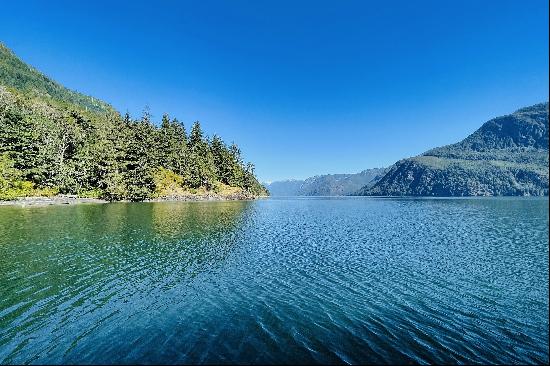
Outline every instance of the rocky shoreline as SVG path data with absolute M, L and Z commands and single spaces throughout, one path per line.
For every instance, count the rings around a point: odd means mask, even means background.
M 4 201 L 0 201 L 0 206 L 37 206 L 60 205 L 67 205 L 87 203 L 108 203 L 109 201 L 93 198 L 84 198 L 71 195 L 56 195 L 58 196 L 46 197 L 21 197 L 14 200 Z M 200 195 L 191 195 L 170 196 L 148 199 L 142 202 L 193 202 L 216 201 L 231 201 L 252 200 L 264 197 L 262 196 L 255 196 L 242 193 L 227 195 L 222 195 L 211 193 Z M 130 201 L 121 201 L 125 203 Z
M 187 195 L 168 196 L 149 199 L 143 202 L 178 202 L 182 201 L 186 202 L 193 201 L 226 201 L 249 200 L 253 200 L 261 197 L 259 196 L 251 195 L 243 193 L 239 193 L 226 195 L 221 195 L 213 193 L 206 193 L 208 194 L 195 195 L 191 194 Z
M 71 195 L 56 195 L 58 196 L 46 197 L 21 197 L 14 200 L 4 201 L 0 201 L 0 205 L 34 206 L 62 205 L 68 205 L 86 203 L 107 203 L 108 201 L 100 199 L 92 198 L 83 198 Z

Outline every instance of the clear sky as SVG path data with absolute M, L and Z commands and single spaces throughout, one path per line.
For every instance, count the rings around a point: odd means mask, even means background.
M 189 124 L 199 119 L 208 134 L 218 133 L 228 142 L 237 141 L 247 159 L 255 163 L 257 174 L 262 181 L 304 177 L 327 173 L 357 172 L 366 168 L 387 166 L 402 158 L 413 156 L 433 147 L 459 141 L 492 117 L 512 112 L 521 107 L 548 100 L 548 1 L 252 1 L 186 1 L 112 2 L 95 1 L 6 1 L 0 14 L 0 40 L 24 60 L 66 86 L 107 101 L 122 112 L 128 111 L 137 118 L 147 104 L 156 120 L 165 112 Z

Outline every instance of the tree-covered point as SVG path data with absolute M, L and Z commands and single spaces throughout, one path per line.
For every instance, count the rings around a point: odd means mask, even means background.
M 210 139 L 204 133 L 199 122 L 194 123 L 189 134 L 181 122 L 165 114 L 159 124 L 155 124 L 146 111 L 140 119 L 133 119 L 128 114 L 122 116 L 107 104 L 96 100 L 97 108 L 87 104 L 87 97 L 67 90 L 26 65 L 1 45 L 0 50 L 2 69 L 0 73 L 0 199 L 11 199 L 19 196 L 63 193 L 114 200 L 141 200 L 156 197 L 206 193 L 230 194 L 248 197 L 268 194 L 266 190 L 256 179 L 253 164 L 243 162 L 240 150 L 235 144 L 228 145 L 216 134 Z

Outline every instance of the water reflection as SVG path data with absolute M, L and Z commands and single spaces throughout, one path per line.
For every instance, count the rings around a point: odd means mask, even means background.
M 247 201 L 237 201 L 235 202 L 221 202 L 212 204 L 211 202 L 201 203 L 203 202 L 183 203 L 174 202 L 164 203 L 154 203 L 150 204 L 151 212 L 151 219 L 152 227 L 156 234 L 163 236 L 163 238 L 176 238 L 182 235 L 207 235 L 216 232 L 230 232 L 236 229 L 243 214 L 246 209 L 251 203 Z
M 90 326 L 97 327 L 117 315 L 155 308 L 155 298 L 182 283 L 190 284 L 192 279 L 202 272 L 210 271 L 221 265 L 235 247 L 239 226 L 249 202 L 225 202 L 221 203 L 162 203 L 87 205 L 56 207 L 3 207 L 0 211 L 0 363 L 29 361 L 45 352 L 62 357 L 90 332 Z M 38 330 L 43 334 L 51 333 L 54 337 L 41 337 L 39 342 L 33 335 Z M 67 350 L 65 334 L 76 331 Z M 22 359 L 16 357 L 23 348 L 27 351 L 26 357 Z

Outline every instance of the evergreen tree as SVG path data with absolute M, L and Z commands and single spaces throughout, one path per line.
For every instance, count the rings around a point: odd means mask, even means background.
M 229 184 L 229 180 L 230 158 L 229 153 L 222 140 L 215 134 L 212 139 L 211 146 L 211 151 L 213 158 L 215 169 L 216 175 L 221 182 L 225 184 Z
M 230 154 L 232 163 L 229 178 L 229 185 L 234 186 L 243 187 L 244 181 L 244 174 L 243 163 L 241 157 L 241 152 L 238 146 L 233 142 L 229 149 Z
M 156 161 L 157 151 L 151 149 L 151 147 L 156 148 L 156 131 L 154 127 L 150 122 L 149 115 L 146 110 L 141 120 L 130 124 L 128 136 L 129 140 L 126 152 L 126 159 L 124 179 L 127 185 L 127 198 L 131 200 L 141 200 L 149 198 L 154 188 L 153 175 L 153 171 L 156 167 Z
M 14 162 L 14 168 L 20 170 L 30 173 L 35 166 L 36 157 L 38 153 L 37 149 L 38 145 L 33 120 L 28 115 L 24 101 L 11 94 L 6 90 L 2 88 L 0 90 L 0 154 L 7 153 Z
M 194 123 L 191 131 L 190 142 L 190 167 L 188 183 L 190 187 L 195 188 L 204 187 L 207 189 L 211 189 L 216 182 L 216 179 L 214 159 L 207 140 L 203 136 L 202 130 L 199 122 L 198 121 Z

